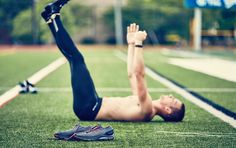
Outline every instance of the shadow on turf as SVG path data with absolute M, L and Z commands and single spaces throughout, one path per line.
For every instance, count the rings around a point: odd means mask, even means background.
M 111 140 L 98 140 L 90 141 L 86 140 L 88 141 L 82 140 L 65 140 L 54 138 L 50 138 L 52 137 L 46 139 L 52 141 L 57 141 L 70 142 L 105 142 L 103 141 L 110 142 L 115 141 L 115 139 Z

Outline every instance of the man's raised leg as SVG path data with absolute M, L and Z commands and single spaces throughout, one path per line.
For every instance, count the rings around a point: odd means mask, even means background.
M 63 26 L 63 25 L 60 19 L 60 14 L 58 13 L 51 14 L 49 13 L 52 12 L 56 12 L 48 8 L 54 9 L 55 7 L 51 5 L 46 7 L 45 6 L 46 12 L 50 14 L 50 19 L 47 21 L 50 29 L 51 29 L 53 35 L 58 46 L 63 55 L 67 58 L 70 64 L 71 74 L 71 80 L 73 92 L 73 97 L 74 99 L 73 104 L 73 108 L 75 113 L 80 119 L 87 120 L 94 120 L 98 111 L 99 111 L 101 104 L 101 100 L 97 95 L 93 81 L 87 68 L 82 55 L 76 47 L 76 46 L 67 32 Z M 90 113 L 88 114 L 85 113 Z

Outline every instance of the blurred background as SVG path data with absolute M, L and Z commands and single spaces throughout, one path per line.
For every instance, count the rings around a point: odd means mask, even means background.
M 69 4 L 61 11 L 63 21 L 70 34 L 77 43 L 86 44 L 125 44 L 126 26 L 133 22 L 139 23 L 141 28 L 146 30 L 149 35 L 146 44 L 155 45 L 168 45 L 182 47 L 192 47 L 193 41 L 193 26 L 194 10 L 184 6 L 184 0 L 98 0 L 88 0 L 84 1 L 80 0 L 71 0 Z M 52 36 L 40 15 L 41 12 L 46 4 L 53 1 L 51 0 L 0 0 L 0 44 L 28 45 L 35 44 L 39 45 L 46 44 L 50 44 L 54 43 Z M 201 38 L 203 47 L 222 46 L 231 49 L 236 47 L 236 9 L 202 9 L 202 33 Z

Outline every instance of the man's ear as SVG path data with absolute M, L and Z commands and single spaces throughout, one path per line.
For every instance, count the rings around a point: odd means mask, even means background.
M 171 108 L 166 106 L 165 105 L 164 109 L 167 114 L 171 114 L 172 112 Z

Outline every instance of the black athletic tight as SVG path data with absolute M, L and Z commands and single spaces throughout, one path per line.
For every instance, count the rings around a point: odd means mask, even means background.
M 56 43 L 58 47 L 62 53 L 67 59 L 69 61 L 71 73 L 71 82 L 73 94 L 73 108 L 75 113 L 80 119 L 81 120 L 94 120 L 101 106 L 102 99 L 99 98 L 96 92 L 94 84 L 92 79 L 86 66 L 84 59 L 82 55 L 76 47 L 69 35 L 63 26 L 59 15 L 54 19 L 53 18 L 52 23 L 49 23 L 49 27 L 55 39 Z

